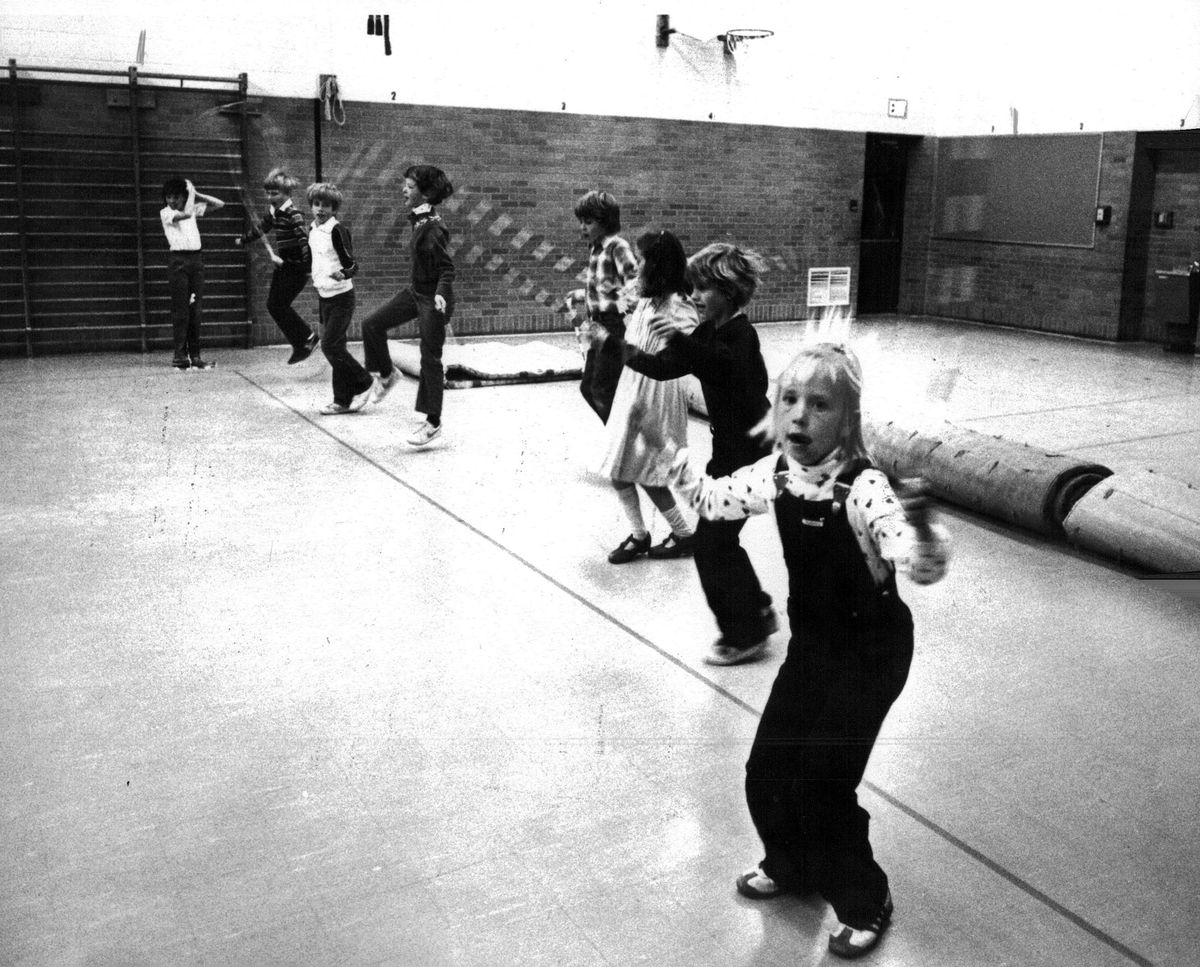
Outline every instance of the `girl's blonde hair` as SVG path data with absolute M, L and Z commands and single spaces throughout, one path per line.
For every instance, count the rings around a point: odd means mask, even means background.
M 845 460 L 872 459 L 863 439 L 861 405 L 863 380 L 862 365 L 852 348 L 841 342 L 814 342 L 804 346 L 782 371 L 776 382 L 774 404 L 761 422 L 754 428 L 754 432 L 778 444 L 775 438 L 775 414 L 785 389 L 790 385 L 807 383 L 815 377 L 823 376 L 829 380 L 836 399 L 843 405 L 844 423 L 839 441 Z

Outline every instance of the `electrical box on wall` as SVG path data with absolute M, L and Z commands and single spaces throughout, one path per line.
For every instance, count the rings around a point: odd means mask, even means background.
M 851 285 L 850 281 L 851 271 L 849 267 L 809 268 L 808 277 L 807 306 L 812 307 L 849 306 Z
M 887 103 L 887 116 L 894 118 L 906 118 L 908 103 L 906 99 L 889 99 Z

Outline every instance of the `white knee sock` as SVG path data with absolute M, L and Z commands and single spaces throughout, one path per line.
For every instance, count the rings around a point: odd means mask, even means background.
M 642 514 L 636 486 L 616 487 L 618 497 L 632 527 L 632 535 L 636 538 L 642 538 L 648 535 Z
M 673 534 L 679 537 L 686 537 L 692 535 L 692 531 L 677 504 L 666 511 L 660 511 L 670 526 Z

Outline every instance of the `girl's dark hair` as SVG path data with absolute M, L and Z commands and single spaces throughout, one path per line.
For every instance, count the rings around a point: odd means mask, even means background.
M 606 234 L 613 234 L 620 231 L 621 225 L 619 204 L 614 196 L 607 191 L 593 190 L 578 198 L 574 208 L 575 217 L 580 220 L 593 220 L 600 224 Z
M 436 205 L 448 198 L 454 193 L 454 188 L 447 176 L 441 169 L 431 165 L 423 164 L 411 165 L 404 173 L 404 178 L 411 178 L 416 184 L 421 193 L 431 205 Z
M 186 180 L 179 176 L 173 176 L 164 181 L 162 189 L 164 200 L 169 196 L 178 194 L 187 195 L 188 192 Z
M 687 278 L 687 259 L 682 244 L 674 234 L 666 230 L 648 232 L 639 237 L 637 247 L 643 261 L 639 276 L 640 294 L 644 297 L 655 299 L 663 298 L 673 294 L 690 295 L 692 287 Z

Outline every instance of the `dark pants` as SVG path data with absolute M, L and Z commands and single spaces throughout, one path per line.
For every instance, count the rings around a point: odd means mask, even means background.
M 816 890 L 830 903 L 841 922 L 857 929 L 867 926 L 878 915 L 888 890 L 888 878 L 875 859 L 869 840 L 869 814 L 858 803 L 856 789 L 862 779 L 883 720 L 905 684 L 912 655 L 911 616 L 892 594 L 888 624 L 869 634 L 877 643 L 867 648 L 853 645 L 848 636 L 816 637 L 807 642 L 793 638 L 765 706 L 746 767 L 745 788 L 749 812 L 766 850 L 761 869 L 783 887 L 797 891 Z
M 327 298 L 321 297 L 318 304 L 321 348 L 332 369 L 333 401 L 348 406 L 352 397 L 371 387 L 372 377 L 349 351 L 347 345 L 347 336 L 355 305 L 355 290 L 350 290 Z
M 169 273 L 168 282 L 171 304 L 174 349 L 173 362 L 178 364 L 201 360 L 200 337 L 201 306 L 204 284 L 204 271 L 201 251 L 171 251 L 168 265 Z
M 267 299 L 267 310 L 293 349 L 300 349 L 312 335 L 312 329 L 292 307 L 292 303 L 305 287 L 309 270 L 307 264 L 286 262 L 276 267 L 272 276 Z
M 592 321 L 604 327 L 612 337 L 600 345 L 591 347 L 586 354 L 580 386 L 580 391 L 585 400 L 603 421 L 607 423 L 616 389 L 624 363 L 623 352 L 619 340 L 624 338 L 625 326 L 620 316 Z
M 442 359 L 446 328 L 453 307 L 448 302 L 446 314 L 435 309 L 433 295 L 420 294 L 407 287 L 368 316 L 362 323 L 362 336 L 366 369 L 385 378 L 391 373 L 393 366 L 387 343 L 388 331 L 413 320 L 417 321 L 420 344 L 420 372 L 415 409 L 425 414 L 430 423 L 439 426 L 442 413 L 444 382 Z
M 773 602 L 763 590 L 746 552 L 740 543 L 739 536 L 748 519 L 714 521 L 701 517 L 697 522 L 694 550 L 695 565 L 705 597 L 725 644 L 735 647 L 745 648 L 762 641 L 765 636 L 764 612 Z

